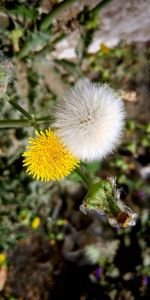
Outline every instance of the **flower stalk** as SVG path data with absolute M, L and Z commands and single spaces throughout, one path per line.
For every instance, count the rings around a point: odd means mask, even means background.
M 16 109 L 27 119 L 17 120 L 0 120 L 0 128 L 8 128 L 12 127 L 15 128 L 27 126 L 31 126 L 38 130 L 39 130 L 39 123 L 40 123 L 44 122 L 49 121 L 52 119 L 50 116 L 46 116 L 42 118 L 43 117 L 37 118 L 36 119 L 35 115 L 31 114 L 21 106 L 13 100 L 11 100 L 11 99 L 8 95 L 4 94 L 3 97 L 3 99 L 7 101 Z
M 54 19 L 58 17 L 64 10 L 70 7 L 73 3 L 77 1 L 78 0 L 67 0 L 62 2 L 54 9 L 45 17 L 41 23 L 40 28 L 40 30 L 44 31 L 48 29 Z
M 17 103 L 13 100 L 11 100 L 11 99 L 8 95 L 4 94 L 3 97 L 3 99 L 7 101 L 16 109 L 28 119 L 28 120 L 32 120 L 32 117 L 30 113 L 23 108 Z
M 103 0 L 95 6 L 90 12 L 92 13 L 90 14 L 94 16 L 98 14 L 103 7 L 111 1 L 112 0 Z
M 3 120 L 0 120 L 0 128 L 14 128 L 27 127 L 31 126 L 31 121 L 30 123 L 28 119 L 7 119 Z M 36 123 L 40 124 L 48 121 L 50 122 L 52 120 L 51 116 L 44 116 L 46 117 L 42 117 L 36 118 L 35 116 L 35 119 Z
M 88 188 L 89 184 L 90 186 L 91 180 L 88 174 L 85 174 L 85 172 L 82 172 L 84 171 L 79 168 L 76 168 L 75 171 L 79 176 Z

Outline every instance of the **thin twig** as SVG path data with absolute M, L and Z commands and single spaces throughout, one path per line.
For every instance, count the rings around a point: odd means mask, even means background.
M 95 6 L 90 12 L 93 16 L 98 14 L 99 12 L 105 5 L 111 1 L 112 0 L 104 0 L 102 1 Z
M 19 111 L 22 113 L 20 114 L 23 114 L 27 119 L 31 121 L 32 119 L 32 117 L 30 113 L 28 112 L 17 103 L 15 101 L 11 100 L 9 100 L 9 103 L 15 108 Z
M 53 20 L 61 14 L 61 13 L 75 2 L 78 0 L 67 0 L 62 2 L 48 14 L 41 23 L 40 28 L 40 30 L 44 31 L 48 29 L 48 28 L 51 24 Z

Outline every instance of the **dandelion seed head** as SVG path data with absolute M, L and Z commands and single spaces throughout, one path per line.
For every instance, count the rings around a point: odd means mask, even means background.
M 105 84 L 103 85 L 91 82 L 87 79 L 80 79 L 57 107 L 55 114 L 55 121 L 54 125 L 57 129 L 58 134 L 60 135 L 64 143 L 76 157 L 84 161 L 91 161 L 103 158 L 112 152 L 119 143 L 124 123 L 125 114 L 123 102 L 109 86 Z
M 23 155 L 25 157 L 23 162 L 25 167 L 27 168 L 27 172 L 35 178 L 42 181 L 59 180 L 66 176 L 70 174 L 71 171 L 78 166 L 79 160 L 71 154 L 69 150 L 63 144 L 59 137 L 50 130 L 46 130 L 44 131 L 36 132 L 36 138 L 30 138 L 29 141 L 30 146 L 27 146 L 27 151 L 24 152 Z

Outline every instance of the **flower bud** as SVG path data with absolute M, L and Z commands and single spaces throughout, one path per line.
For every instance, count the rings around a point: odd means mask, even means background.
M 89 188 L 89 190 L 85 198 L 83 203 L 80 208 L 81 211 L 86 214 L 89 211 L 96 211 L 101 214 L 105 214 L 110 224 L 113 226 L 119 225 L 121 227 L 126 227 L 135 225 L 136 214 L 121 202 L 119 198 L 119 193 L 116 188 L 116 186 L 114 182 L 114 180 L 110 179 L 108 180 L 101 180 L 98 182 L 92 183 Z

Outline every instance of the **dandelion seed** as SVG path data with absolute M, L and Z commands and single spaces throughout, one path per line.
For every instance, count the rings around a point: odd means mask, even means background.
M 58 136 L 61 136 L 63 142 L 75 156 L 84 161 L 91 161 L 103 158 L 112 152 L 119 143 L 124 123 L 125 114 L 123 102 L 109 86 L 105 84 L 103 85 L 91 82 L 87 79 L 80 79 L 75 85 L 58 106 L 55 113 L 55 120 L 54 125 L 57 129 Z
M 66 176 L 70 174 L 71 171 L 78 166 L 79 160 L 71 154 L 69 150 L 64 146 L 59 137 L 50 130 L 46 130 L 45 132 L 41 131 L 36 133 L 37 137 L 28 139 L 30 146 L 26 146 L 28 151 L 24 151 L 23 155 L 25 158 L 23 162 L 25 167 L 27 167 L 27 172 L 35 178 L 42 181 L 59 180 Z

